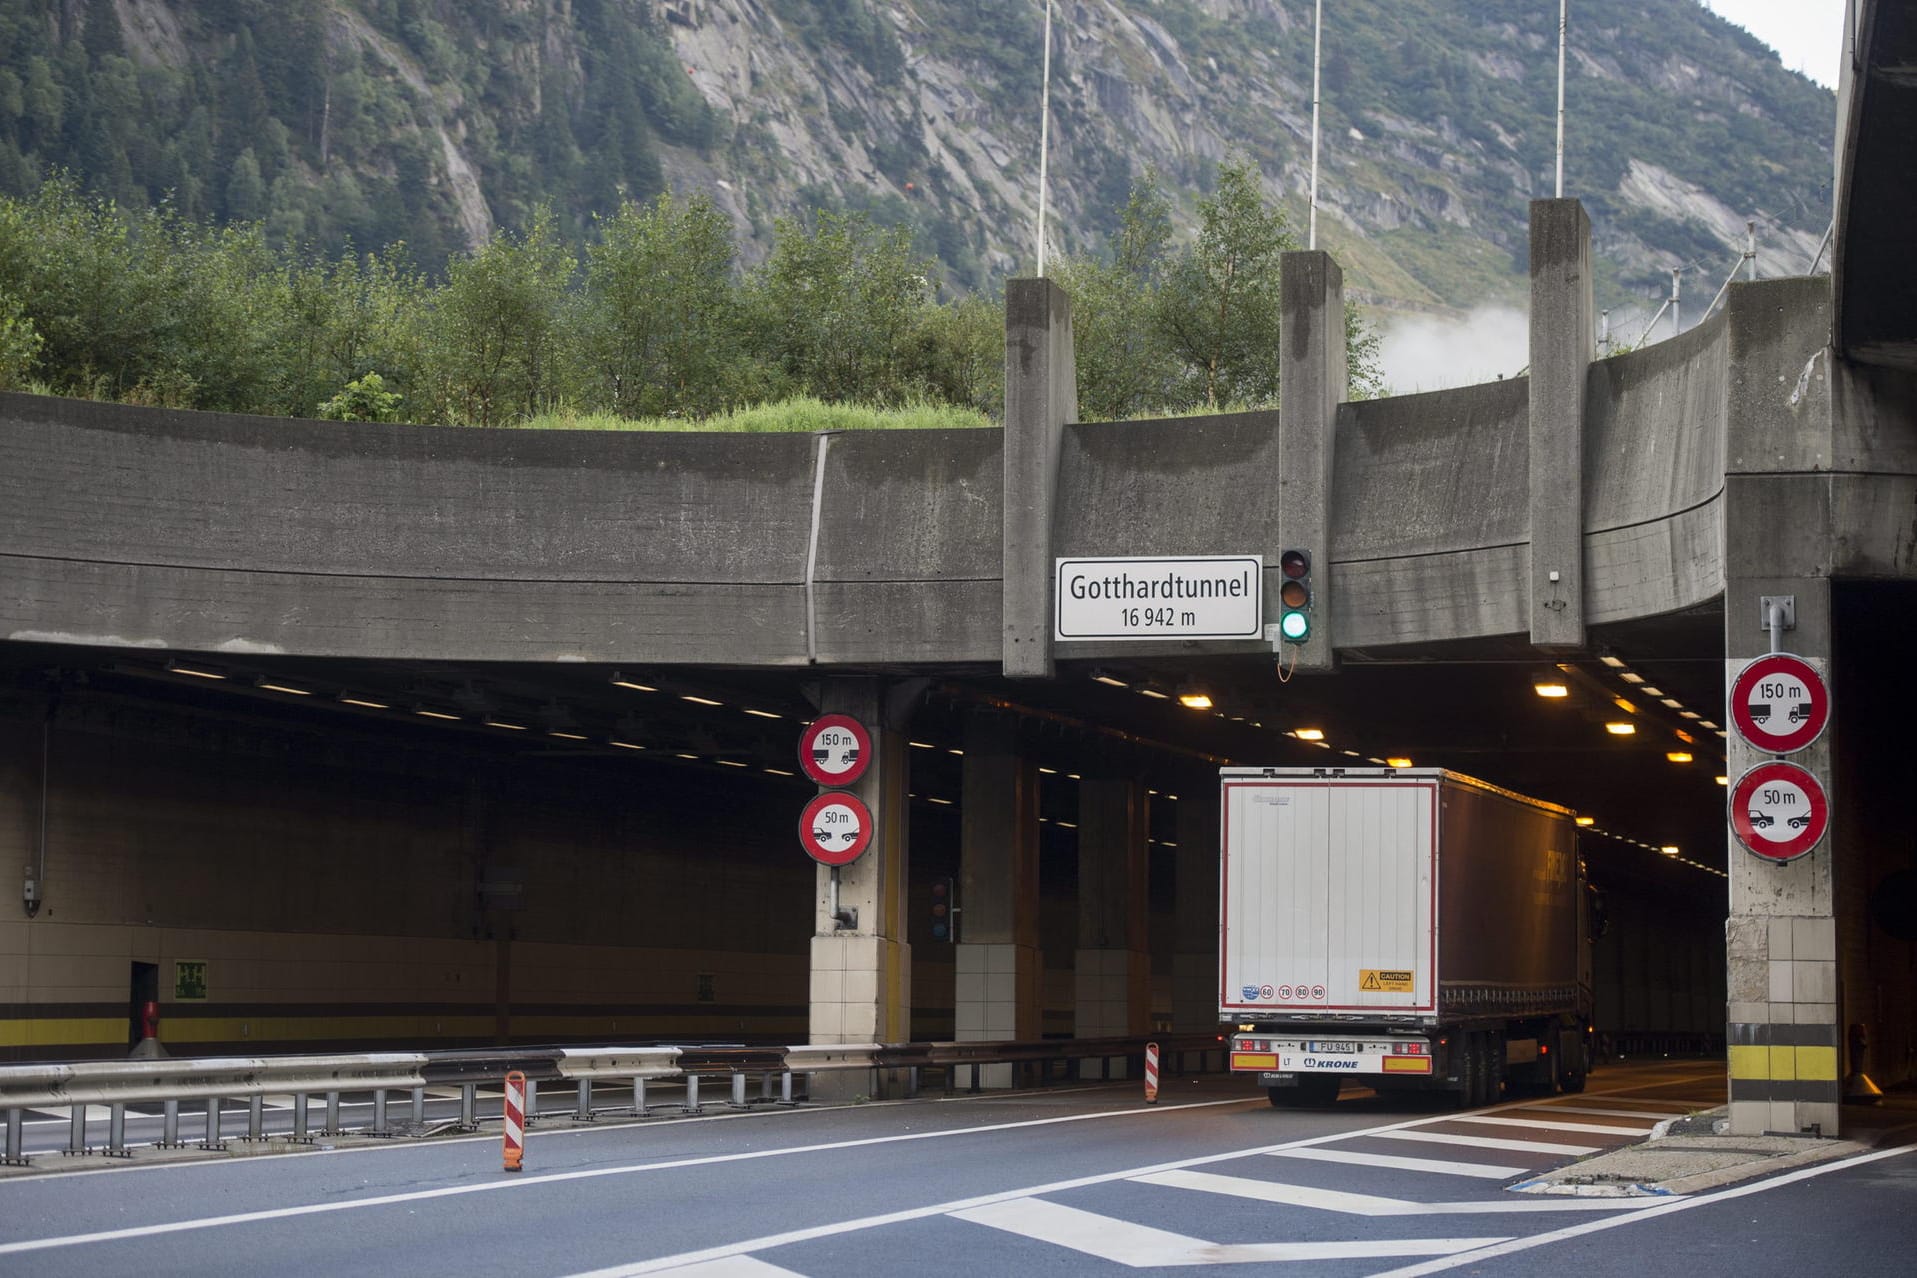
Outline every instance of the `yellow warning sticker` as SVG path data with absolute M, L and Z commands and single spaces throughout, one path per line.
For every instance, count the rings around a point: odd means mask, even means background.
M 1361 969 L 1359 989 L 1364 992 L 1414 992 L 1414 972 L 1407 970 Z

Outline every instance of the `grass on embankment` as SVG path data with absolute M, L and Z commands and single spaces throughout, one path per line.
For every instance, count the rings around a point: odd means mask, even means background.
M 972 409 L 946 405 L 919 404 L 891 410 L 861 405 L 828 404 L 811 397 L 799 397 L 776 403 L 752 406 L 698 420 L 671 418 L 628 419 L 605 413 L 580 414 L 563 411 L 545 414 L 514 424 L 521 429 L 634 431 L 649 432 L 730 432 L 765 433 L 864 430 L 898 430 L 987 427 L 995 425 L 989 417 Z

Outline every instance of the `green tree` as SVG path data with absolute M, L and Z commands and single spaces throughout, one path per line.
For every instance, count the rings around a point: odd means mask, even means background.
M 1282 211 L 1265 201 L 1256 166 L 1239 156 L 1222 165 L 1214 193 L 1198 200 L 1199 224 L 1197 240 L 1175 257 L 1158 292 L 1156 322 L 1173 355 L 1182 362 L 1196 383 L 1199 401 L 1211 408 L 1232 404 L 1251 406 L 1276 403 L 1281 310 L 1280 257 L 1295 246 Z
M 843 214 L 820 210 L 810 226 L 795 217 L 778 219 L 772 253 L 748 281 L 747 293 L 755 337 L 775 380 L 774 391 L 811 394 L 828 402 L 902 403 L 917 390 L 910 375 L 916 326 L 927 303 L 932 262 L 913 253 L 909 227 L 876 228 L 864 214 Z
M 581 353 L 590 370 L 592 398 L 623 416 L 706 416 L 730 404 L 738 385 L 743 311 L 732 277 L 734 246 L 730 223 L 706 195 L 679 202 L 668 192 L 647 206 L 629 202 L 600 224 L 600 240 L 587 250 L 576 325 Z
M 434 298 L 430 352 L 431 374 L 444 419 L 481 426 L 497 426 L 554 404 L 565 388 L 560 337 L 561 305 L 576 264 L 571 251 L 559 237 L 550 210 L 541 207 L 523 233 L 500 233 L 476 254 L 449 262 L 446 282 Z
M 1154 175 L 1147 174 L 1133 189 L 1121 214 L 1109 261 L 1091 257 L 1070 258 L 1061 267 L 1060 282 L 1072 299 L 1074 348 L 1078 379 L 1080 415 L 1086 420 L 1118 420 L 1162 413 L 1173 406 L 1180 380 L 1180 365 L 1157 325 L 1159 294 L 1172 232 L 1170 203 Z

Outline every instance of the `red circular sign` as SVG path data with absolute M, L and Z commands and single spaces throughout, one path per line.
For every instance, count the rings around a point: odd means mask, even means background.
M 829 713 L 813 721 L 802 733 L 799 745 L 799 761 L 806 775 L 818 784 L 828 786 L 847 786 L 857 781 L 869 766 L 871 751 L 870 735 L 864 726 L 850 716 Z
M 1830 698 L 1823 677 L 1804 659 L 1791 654 L 1775 653 L 1754 660 L 1737 675 L 1730 692 L 1729 715 L 1739 734 L 1754 747 L 1772 754 L 1790 753 L 1803 749 L 1819 737 L 1830 719 Z
M 862 800 L 849 793 L 833 791 L 819 794 L 804 808 L 799 825 L 801 842 L 807 853 L 816 861 L 829 866 L 842 866 L 857 860 L 871 840 L 874 822 L 871 813 Z
M 1741 775 L 1731 788 L 1729 816 L 1732 828 L 1741 843 L 1755 855 L 1779 862 L 1790 861 L 1807 853 L 1828 833 L 1829 805 L 1822 785 L 1815 775 L 1794 763 L 1771 761 L 1759 764 Z

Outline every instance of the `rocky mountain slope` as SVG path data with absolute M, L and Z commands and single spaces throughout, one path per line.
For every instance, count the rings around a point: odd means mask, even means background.
M 428 267 L 549 201 L 582 237 L 596 212 L 668 188 L 710 192 L 734 220 L 747 256 L 763 253 L 775 218 L 820 205 L 866 210 L 883 222 L 908 222 L 963 288 L 1033 269 L 1043 0 L 21 0 L 0 0 L 0 191 L 27 190 L 48 164 L 71 166 L 95 189 L 123 200 L 169 198 L 188 215 L 264 219 L 273 237 L 328 249 L 405 238 Z M 1405 308 L 1458 309 L 1520 294 L 1528 200 L 1552 189 L 1557 5 L 1545 0 L 1333 0 L 1325 6 L 1320 234 L 1363 297 Z M 1673 266 L 1693 267 L 1707 297 L 1743 249 L 1746 219 L 1757 219 L 1760 274 L 1803 270 L 1828 222 L 1833 98 L 1693 0 L 1607 0 L 1573 8 L 1566 188 L 1592 210 L 1606 299 L 1661 295 Z M 1054 16 L 1049 228 L 1053 252 L 1098 252 L 1133 181 L 1149 169 L 1188 211 L 1228 153 L 1250 155 L 1303 237 L 1310 147 L 1312 0 L 1058 0 Z

